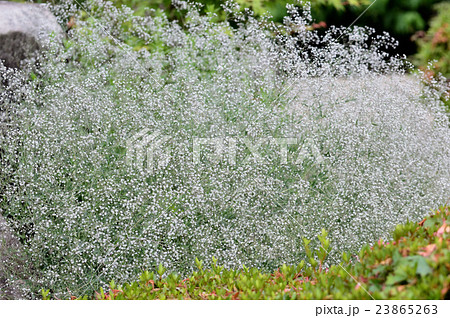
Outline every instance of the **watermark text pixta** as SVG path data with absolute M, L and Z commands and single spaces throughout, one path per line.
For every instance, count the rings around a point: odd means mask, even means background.
M 275 146 L 279 157 L 278 164 L 289 164 L 287 163 L 300 164 L 307 158 L 312 159 L 315 163 L 320 164 L 324 161 L 319 149 L 313 139 L 309 138 L 295 138 L 291 137 L 283 138 L 266 137 L 253 139 L 247 138 L 222 137 L 206 138 L 194 137 L 192 140 L 192 159 L 194 164 L 200 164 L 205 158 L 214 163 L 221 161 L 225 161 L 232 165 L 249 163 L 251 161 L 258 164 L 265 164 L 267 160 L 262 153 L 264 148 L 268 146 Z M 145 169 L 150 172 L 166 167 L 173 158 L 173 150 L 176 146 L 171 137 L 162 134 L 159 130 L 152 132 L 148 129 L 144 129 L 137 133 L 127 140 L 126 151 L 126 160 L 127 164 L 132 165 L 141 169 Z M 288 156 L 288 147 L 297 145 L 295 153 Z M 238 153 L 238 149 L 246 153 Z M 240 158 L 239 163 L 236 158 Z

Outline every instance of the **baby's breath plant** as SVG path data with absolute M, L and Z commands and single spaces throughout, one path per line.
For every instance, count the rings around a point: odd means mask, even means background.
M 283 264 L 294 264 L 305 258 L 302 237 L 314 239 L 324 227 L 329 232 L 331 256 L 346 250 L 355 251 L 364 244 L 386 236 L 400 222 L 419 219 L 432 209 L 450 198 L 450 132 L 440 95 L 430 88 L 422 88 L 419 80 L 406 74 L 407 65 L 401 58 L 389 56 L 382 50 L 396 43 L 387 33 L 379 37 L 369 28 L 340 29 L 332 28 L 323 37 L 308 27 L 312 22 L 307 5 L 302 10 L 290 5 L 283 25 L 276 25 L 267 18 L 255 19 L 250 12 L 240 13 L 231 3 L 224 6 L 231 19 L 216 23 L 212 15 L 204 16 L 190 3 L 174 1 L 175 5 L 187 12 L 182 25 L 159 13 L 144 17 L 135 16 L 129 8 L 118 9 L 108 2 L 89 0 L 75 18 L 76 23 L 62 45 L 56 44 L 18 72 L 1 68 L 0 105 L 8 127 L 0 138 L 2 168 L 0 185 L 2 190 L 1 211 L 27 249 L 35 275 L 30 278 L 32 292 L 49 287 L 57 298 L 70 292 L 84 295 L 105 286 L 114 278 L 118 283 L 135 279 L 144 270 L 156 270 L 160 264 L 170 271 L 185 275 L 193 271 L 196 259 L 210 260 L 213 256 L 225 268 L 238 268 L 245 265 L 269 271 Z M 163 142 L 147 161 L 130 163 L 130 139 L 143 131 Z M 69 2 L 53 7 L 55 14 L 63 16 L 72 8 Z M 130 38 L 139 39 L 139 51 L 126 44 Z

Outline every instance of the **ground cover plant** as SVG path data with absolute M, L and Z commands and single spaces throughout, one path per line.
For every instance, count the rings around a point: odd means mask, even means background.
M 289 15 L 281 26 L 240 11 L 232 2 L 224 8 L 231 18 L 218 23 L 212 15 L 200 15 L 196 4 L 174 1 L 184 17 L 184 22 L 170 21 L 162 11 L 141 18 L 125 7 L 119 10 L 109 2 L 87 1 L 80 12 L 70 0 L 51 7 L 62 24 L 65 17 L 75 16 L 67 38 L 17 71 L 1 68 L 0 102 L 10 128 L 1 136 L 1 212 L 28 252 L 24 267 L 29 269 L 29 297 L 35 297 L 43 285 L 56 297 L 89 294 L 115 279 L 119 283 L 136 279 L 143 270 L 157 270 L 159 265 L 184 277 L 196 269 L 195 258 L 205 260 L 205 268 L 214 256 L 225 269 L 236 269 L 247 266 L 267 271 L 308 258 L 302 238 L 310 239 L 313 247 L 320 243 L 315 238 L 325 227 L 331 240 L 330 255 L 335 258 L 343 251 L 355 252 L 367 242 L 389 238 L 390 229 L 407 220 L 419 220 L 432 209 L 450 199 L 450 131 L 442 97 L 445 87 L 438 77 L 431 80 L 433 85 L 423 86 L 418 78 L 407 75 L 409 64 L 382 51 L 396 45 L 389 35 L 376 36 L 371 28 L 332 28 L 323 36 L 313 30 L 308 7 L 288 6 Z
M 436 5 L 434 7 L 437 14 L 430 22 L 430 29 L 426 32 L 418 32 L 414 37 L 418 44 L 419 49 L 415 57 L 417 65 L 423 65 L 429 61 L 433 61 L 435 69 L 450 79 L 450 23 L 448 22 L 450 18 L 450 5 L 447 1 Z
M 448 261 L 450 257 L 450 212 L 448 207 L 442 207 L 418 223 L 413 222 L 397 225 L 392 235 L 393 239 L 388 241 L 380 240 L 374 243 L 365 245 L 355 256 L 344 252 L 338 263 L 326 269 L 322 266 L 328 256 L 326 252 L 331 244 L 325 230 L 319 235 L 320 245 L 316 250 L 311 250 L 308 239 L 303 242 L 309 261 L 303 261 L 295 265 L 282 265 L 272 273 L 265 273 L 255 268 L 244 268 L 240 270 L 230 270 L 218 265 L 217 259 L 213 259 L 211 269 L 205 269 L 202 261 L 196 259 L 197 270 L 185 279 L 176 274 L 165 274 L 165 268 L 161 266 L 156 272 L 144 272 L 138 281 L 119 286 L 112 282 L 106 292 L 102 289 L 96 292 L 95 296 L 71 297 L 71 299 L 100 299 L 104 300 L 143 299 L 209 299 L 213 300 L 226 299 L 367 299 L 385 300 L 390 299 L 450 299 L 450 269 Z M 50 299 L 49 290 L 42 290 L 43 299 Z M 397 310 L 408 311 L 407 306 L 398 306 Z

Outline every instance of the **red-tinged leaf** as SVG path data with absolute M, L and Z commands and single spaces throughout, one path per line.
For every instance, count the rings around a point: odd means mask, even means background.
M 275 272 L 274 275 L 276 278 L 284 278 L 284 276 L 279 270 Z
M 434 254 L 432 258 L 435 263 L 439 263 L 439 261 L 442 256 L 442 254 Z
M 303 276 L 304 275 L 300 272 L 298 273 L 294 276 L 294 280 L 298 278 Z
M 418 223 L 420 226 L 423 226 L 424 223 L 427 219 L 426 218 L 424 219 Z
M 443 224 L 438 230 L 435 234 L 437 236 L 443 236 L 444 233 L 450 233 L 450 225 L 447 225 L 445 221 Z
M 368 278 L 364 277 L 360 276 L 362 277 L 359 277 L 359 282 L 367 283 L 368 282 Z
M 405 285 L 401 285 L 397 287 L 397 291 L 399 292 L 403 292 L 401 291 L 405 290 L 406 286 Z
M 429 257 L 436 249 L 436 244 L 431 244 L 422 248 L 423 252 L 418 252 L 418 254 L 425 257 Z
M 449 285 L 446 285 L 441 291 L 441 299 L 449 299 L 447 298 L 449 295 Z
M 152 285 L 152 289 L 154 289 L 155 283 L 153 280 L 150 280 L 146 282 L 145 284 L 147 287 L 150 283 Z
M 72 16 L 67 23 L 67 25 L 68 29 L 72 29 L 76 24 L 75 17 Z
M 313 23 L 311 27 L 312 27 L 312 29 L 326 28 L 327 26 L 325 22 L 323 21 L 322 21 L 318 23 Z
M 379 263 L 381 265 L 388 265 L 392 264 L 392 258 L 388 258 L 384 260 Z
M 201 297 L 204 299 L 206 299 L 211 296 L 217 296 L 216 292 L 214 291 L 213 291 L 210 293 L 209 294 L 204 292 L 199 295 Z
M 409 254 L 409 249 L 403 249 L 401 250 L 400 251 L 400 252 L 403 257 L 407 257 Z

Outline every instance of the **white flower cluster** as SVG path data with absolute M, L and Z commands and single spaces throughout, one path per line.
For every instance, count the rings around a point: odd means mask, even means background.
M 343 29 L 333 28 L 322 36 L 306 27 L 312 23 L 307 10 L 299 15 L 292 6 L 283 26 L 239 14 L 231 5 L 226 9 L 235 15 L 236 22 L 213 22 L 185 3 L 181 6 L 188 10 L 183 27 L 161 14 L 138 18 L 128 9 L 117 9 L 108 2 L 85 2 L 87 15 L 80 13 L 65 45 L 43 53 L 36 65 L 15 73 L 1 69 L 0 103 L 11 127 L 0 137 L 1 159 L 1 211 L 27 247 L 35 276 L 31 278 L 34 286 L 50 288 L 58 295 L 89 293 L 113 279 L 120 282 L 135 279 L 142 270 L 153 269 L 159 264 L 185 275 L 195 268 L 195 256 L 208 262 L 214 256 L 226 267 L 254 266 L 267 270 L 304 259 L 301 237 L 315 238 L 322 228 L 329 230 L 334 255 L 387 236 L 395 225 L 406 220 L 417 220 L 450 198 L 450 130 L 442 103 L 434 90 L 424 88 L 416 78 L 406 74 L 404 60 L 384 53 L 382 49 L 396 44 L 388 35 L 376 36 L 373 30 L 365 28 Z M 127 140 L 144 129 L 171 137 L 164 146 L 172 157 L 165 166 L 150 172 L 126 164 Z M 224 156 L 216 159 L 210 146 L 202 144 L 200 162 L 193 160 L 193 142 L 195 138 L 232 139 L 236 157 L 233 163 Z M 52 8 L 62 17 L 65 10 L 61 6 Z M 284 148 L 272 140 L 286 140 Z

